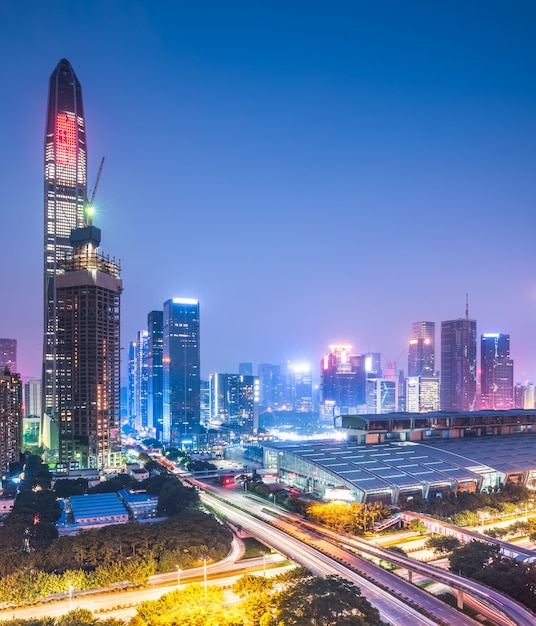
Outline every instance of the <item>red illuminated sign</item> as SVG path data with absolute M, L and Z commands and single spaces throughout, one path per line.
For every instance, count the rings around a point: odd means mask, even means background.
M 74 118 L 65 113 L 59 113 L 56 120 L 56 162 L 61 165 L 70 165 L 74 166 L 76 163 L 76 124 Z

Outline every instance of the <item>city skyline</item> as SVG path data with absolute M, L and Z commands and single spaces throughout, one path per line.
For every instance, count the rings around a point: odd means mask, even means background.
M 0 312 L 0 336 L 17 339 L 19 369 L 25 379 L 42 375 L 42 142 L 48 78 L 60 59 L 68 58 L 83 88 L 88 150 L 88 188 L 93 187 L 100 161 L 107 157 L 96 199 L 95 224 L 106 232 L 106 247 L 120 258 L 125 292 L 122 299 L 122 376 L 126 375 L 128 344 L 145 325 L 148 313 L 174 297 L 193 298 L 201 302 L 201 374 L 238 371 L 238 363 L 308 362 L 316 369 L 330 344 L 352 344 L 355 353 L 378 352 L 407 368 L 407 347 L 416 320 L 440 322 L 463 317 L 466 292 L 477 332 L 510 334 L 515 382 L 536 379 L 536 292 L 532 259 L 534 179 L 536 134 L 534 68 L 536 48 L 531 31 L 536 9 L 529 3 L 476 2 L 462 7 L 420 2 L 402 7 L 391 1 L 378 8 L 343 1 L 330 8 L 320 3 L 252 5 L 244 2 L 199 7 L 164 3 L 154 8 L 141 4 L 129 13 L 127 3 L 88 2 L 87 7 L 6 2 L 0 9 L 0 32 L 13 61 L 0 68 L 2 84 L 11 86 L 0 106 L 3 135 L 11 149 L 1 156 L 5 190 L 4 231 L 5 254 L 17 267 L 3 278 L 6 298 Z M 98 45 L 82 46 L 77 26 L 80 22 Z M 54 23 L 64 37 L 52 39 L 43 24 Z

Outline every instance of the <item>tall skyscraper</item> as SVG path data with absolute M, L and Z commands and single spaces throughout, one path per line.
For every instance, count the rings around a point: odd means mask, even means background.
M 56 277 L 57 340 L 55 349 L 57 361 L 57 395 L 60 463 L 87 468 L 118 467 L 121 461 L 120 430 L 120 296 L 122 289 L 119 264 L 98 252 L 101 233 L 90 221 L 86 226 L 73 230 L 71 237 L 73 253 L 58 265 L 60 272 Z
M 165 301 L 163 312 L 163 438 L 173 446 L 179 446 L 188 441 L 199 432 L 200 418 L 200 327 L 199 302 L 194 299 L 182 298 L 176 298 Z
M 321 382 L 322 399 L 321 410 L 325 416 L 335 416 L 343 414 L 356 414 L 366 412 L 366 382 L 365 355 L 351 355 L 352 346 L 342 345 L 331 345 L 329 353 L 324 356 L 321 362 L 321 370 L 320 374 Z
M 236 374 L 218 374 L 210 375 L 209 385 L 210 393 L 210 422 L 212 427 L 223 429 L 228 433 L 229 441 L 241 435 L 257 433 L 258 427 L 259 380 L 256 376 Z
M 150 427 L 154 429 L 155 437 L 162 442 L 163 432 L 163 365 L 162 361 L 163 353 L 163 311 L 151 311 L 148 315 L 148 332 L 147 361 L 148 369 L 147 374 L 148 378 L 147 385 L 147 399 L 148 421 Z
M 61 59 L 50 78 L 46 122 L 44 154 L 44 324 L 42 385 L 43 419 L 48 421 L 57 419 L 58 400 L 57 395 L 57 315 L 56 282 L 60 261 L 71 253 L 70 237 L 72 230 L 84 224 L 84 209 L 87 199 L 87 154 L 85 122 L 80 84 L 70 64 L 66 59 Z M 41 428 L 42 435 L 51 431 L 48 423 Z M 44 441 L 46 445 L 51 445 L 51 441 Z
M 284 405 L 285 401 L 284 396 L 284 387 L 283 378 L 280 365 L 264 363 L 258 364 L 258 371 L 260 386 L 260 404 L 263 409 L 270 409 L 274 410 L 281 409 Z
M 507 410 L 513 408 L 514 402 L 513 361 L 510 357 L 510 336 L 505 334 L 490 333 L 481 335 L 481 409 Z
M 435 322 L 413 322 L 412 329 L 412 336 L 409 344 L 408 357 L 408 377 L 423 376 L 427 377 L 435 375 Z
M 476 382 L 477 334 L 476 321 L 469 319 L 466 308 L 466 318 L 441 322 L 441 374 L 440 405 L 441 411 L 471 411 L 476 409 Z
M 17 372 L 17 341 L 14 339 L 0 339 L 0 372 L 2 373 L 7 368 L 12 373 Z
M 0 472 L 5 473 L 8 471 L 10 463 L 19 461 L 21 449 L 22 423 L 22 384 L 19 375 L 15 373 L 11 374 L 0 371 Z
M 130 414 L 130 425 L 141 434 L 143 432 L 147 435 L 148 423 L 148 331 L 143 329 L 138 331 L 136 341 L 130 343 L 129 368 L 129 390 L 132 398 L 129 400 Z

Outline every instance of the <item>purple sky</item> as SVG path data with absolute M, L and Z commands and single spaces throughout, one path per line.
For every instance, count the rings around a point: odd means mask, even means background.
M 145 324 L 147 312 L 174 296 L 200 299 L 202 374 L 237 371 L 238 362 L 310 361 L 316 368 L 329 343 L 348 342 L 358 351 L 377 351 L 407 367 L 406 347 L 413 321 L 453 319 L 464 316 L 466 292 L 478 332 L 509 332 L 516 381 L 536 380 L 536 283 L 534 250 L 536 178 L 536 4 L 531 1 L 289 1 L 52 1 L 4 0 L 0 5 L 0 41 L 2 45 L 0 116 L 2 207 L 1 236 L 3 261 L 0 336 L 19 340 L 19 368 L 24 376 L 40 376 L 42 346 L 43 145 L 48 79 L 61 57 L 69 59 L 82 85 L 88 136 L 90 188 L 103 155 L 106 161 L 96 198 L 99 210 L 94 222 L 103 229 L 102 251 L 120 259 L 123 268 L 122 337 L 124 347 Z

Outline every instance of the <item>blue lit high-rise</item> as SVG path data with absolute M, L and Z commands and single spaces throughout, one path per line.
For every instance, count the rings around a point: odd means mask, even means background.
M 155 431 L 155 437 L 162 442 L 163 430 L 163 365 L 162 361 L 163 353 L 163 311 L 156 310 L 149 313 L 147 325 L 148 335 L 148 384 L 147 388 L 148 419 L 149 426 Z
M 200 425 L 200 344 L 199 337 L 200 325 L 199 304 L 197 300 L 186 298 L 176 298 L 165 301 L 163 309 L 163 440 L 176 447 L 191 441 L 199 431 Z

